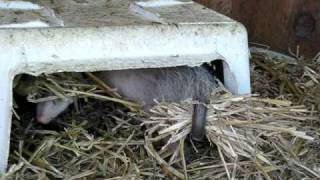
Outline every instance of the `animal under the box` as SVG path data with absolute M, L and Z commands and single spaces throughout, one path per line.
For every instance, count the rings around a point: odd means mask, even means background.
M 142 105 L 145 111 L 147 111 L 159 101 L 172 102 L 180 102 L 184 100 L 191 99 L 199 103 L 194 104 L 194 109 L 192 123 L 192 129 L 191 136 L 196 140 L 203 140 L 205 133 L 205 127 L 207 107 L 204 105 L 209 102 L 209 98 L 212 91 L 216 86 L 215 78 L 208 67 L 203 65 L 199 67 L 191 67 L 185 66 L 162 68 L 149 68 L 141 69 L 119 70 L 97 72 L 94 74 L 112 88 L 113 88 L 125 99 L 134 101 Z M 42 123 L 48 123 L 65 110 L 72 101 L 68 100 L 55 100 L 37 104 L 37 120 Z

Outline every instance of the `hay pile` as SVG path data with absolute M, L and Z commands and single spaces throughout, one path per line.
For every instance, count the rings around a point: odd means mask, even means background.
M 213 94 L 207 118 L 207 143 L 198 143 L 190 141 L 188 136 L 191 126 L 192 105 L 188 102 L 177 104 L 161 103 L 152 109 L 152 113 L 146 114 L 127 110 L 137 109 L 136 105 L 125 101 L 120 101 L 121 105 L 111 102 L 115 99 L 103 95 L 94 83 L 81 83 L 70 74 L 61 81 L 62 74 L 43 77 L 37 96 L 30 96 L 29 100 L 36 101 L 49 91 L 53 95 L 59 97 L 71 96 L 77 98 L 76 105 L 60 117 L 56 127 L 44 127 L 31 121 L 33 116 L 27 113 L 17 113 L 20 118 L 14 117 L 11 145 L 10 166 L 8 173 L 2 178 L 15 179 L 51 179 L 55 178 L 74 179 L 164 179 L 168 178 L 189 179 L 233 179 L 237 178 L 286 179 L 320 178 L 320 137 L 319 113 L 320 107 L 320 55 L 312 60 L 305 60 L 298 55 L 289 57 L 266 49 L 258 52 L 256 48 L 252 58 L 252 74 L 253 96 L 233 96 L 221 86 Z

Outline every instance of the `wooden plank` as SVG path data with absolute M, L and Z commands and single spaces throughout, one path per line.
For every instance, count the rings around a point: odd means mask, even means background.
M 243 23 L 248 29 L 250 41 L 266 44 L 277 50 L 286 52 L 290 48 L 295 50 L 297 45 L 299 45 L 301 52 L 307 56 L 312 57 L 318 52 L 320 52 L 320 4 L 319 0 L 270 0 L 266 1 L 252 0 L 195 0 L 198 2 L 227 15 Z

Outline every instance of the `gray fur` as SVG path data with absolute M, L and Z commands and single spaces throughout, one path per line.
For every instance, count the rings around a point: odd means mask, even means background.
M 200 67 L 192 67 L 182 66 L 180 67 L 161 68 L 153 69 L 138 69 L 124 70 L 104 71 L 95 73 L 99 78 L 112 88 L 116 89 L 118 93 L 126 99 L 134 101 L 142 105 L 147 112 L 151 107 L 155 105 L 155 101 L 175 102 L 179 102 L 190 99 L 204 103 L 208 103 L 210 95 L 216 84 L 214 77 L 207 69 L 202 66 Z M 59 101 L 58 103 L 48 102 L 39 104 L 37 109 L 39 117 L 37 117 L 39 122 L 49 122 L 65 110 L 68 106 L 69 101 Z M 192 134 L 196 140 L 202 140 L 204 135 L 207 108 L 202 104 L 196 104 L 194 107 L 194 112 L 192 126 Z M 54 107 L 55 105 L 60 107 Z

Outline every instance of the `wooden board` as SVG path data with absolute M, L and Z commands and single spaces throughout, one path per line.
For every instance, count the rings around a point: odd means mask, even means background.
M 289 47 L 290 49 L 295 50 L 298 44 L 300 47 L 300 51 L 307 56 L 312 57 L 318 52 L 320 52 L 320 0 L 263 0 L 195 0 L 198 2 L 227 15 L 243 23 L 247 28 L 249 33 L 250 41 L 268 45 L 277 50 L 287 52 Z

